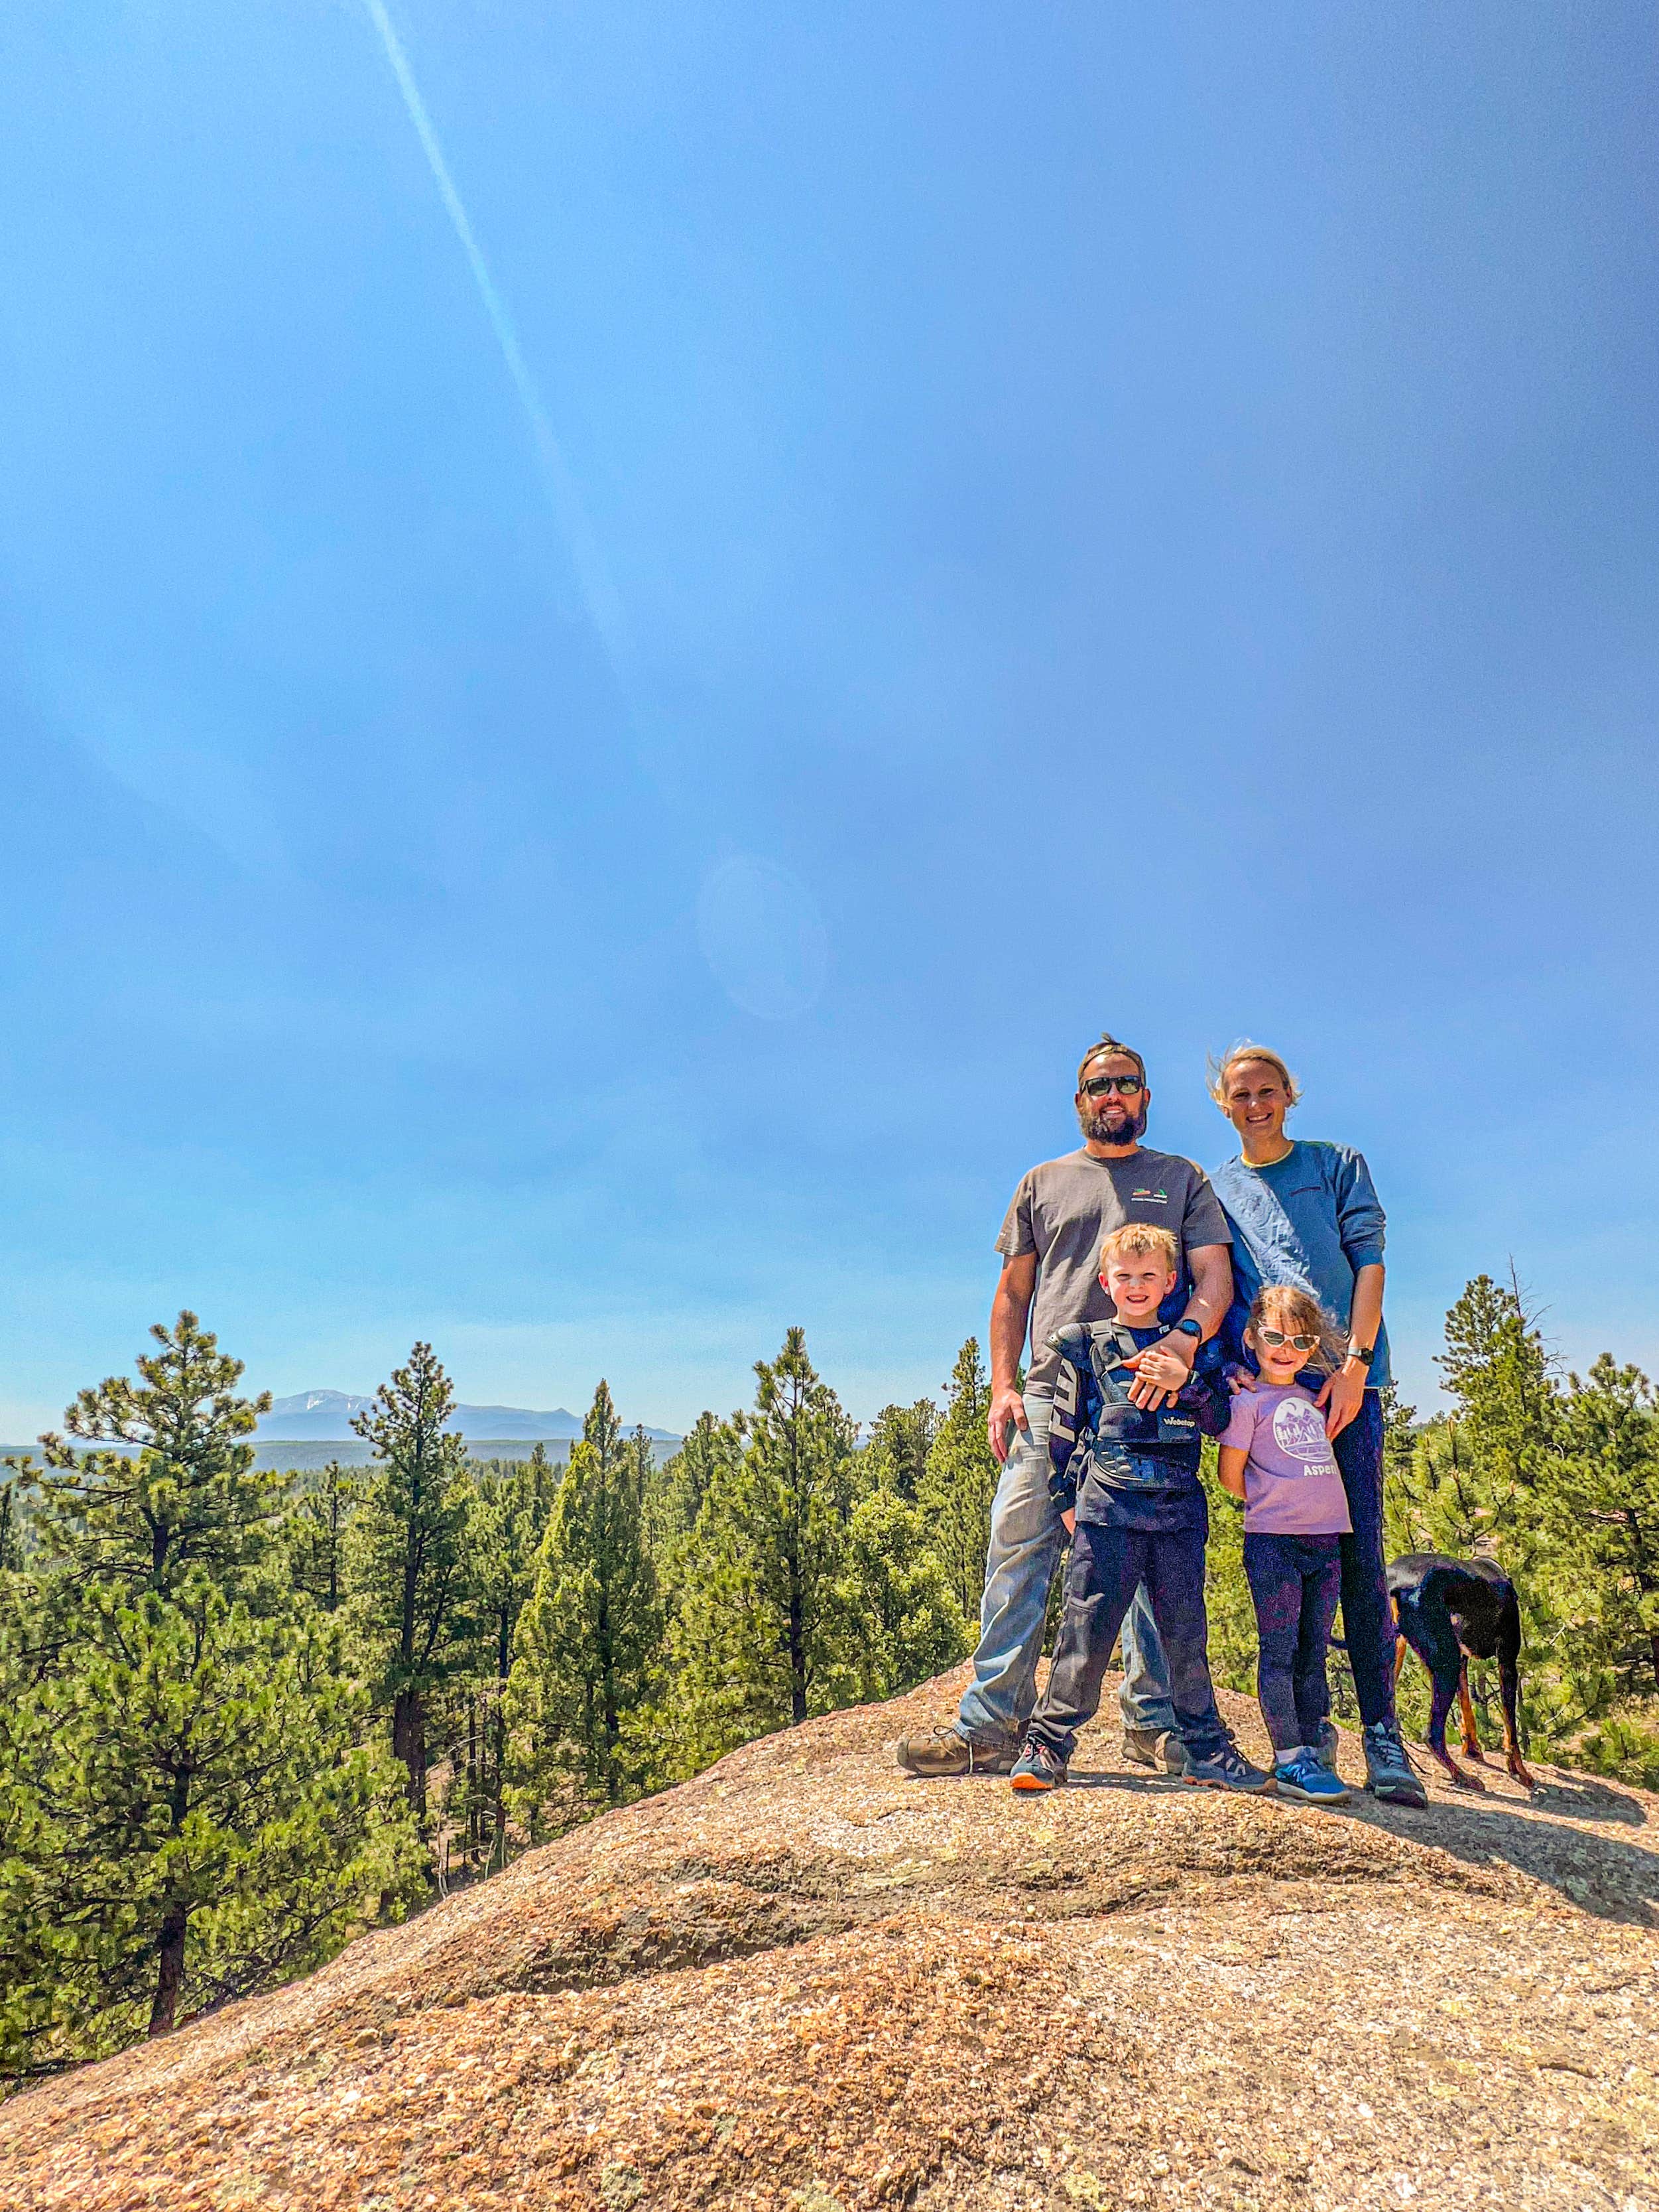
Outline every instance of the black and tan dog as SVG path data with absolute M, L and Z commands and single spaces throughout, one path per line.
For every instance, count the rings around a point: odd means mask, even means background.
M 1462 1562 L 1438 1554 L 1412 1554 L 1391 1562 L 1386 1572 L 1396 1628 L 1396 1684 L 1408 1650 L 1415 1651 L 1430 1673 L 1433 1690 L 1427 1747 L 1456 1785 L 1479 1789 L 1485 1785 L 1458 1766 L 1445 1750 L 1445 1728 L 1454 1698 L 1460 1702 L 1462 1748 L 1467 1758 L 1483 1765 L 1468 1684 L 1468 1658 L 1498 1659 L 1507 1771 L 1529 1790 L 1538 1786 L 1522 1759 L 1517 1723 L 1521 1638 L 1520 1609 L 1514 1585 L 1496 1564 L 1482 1558 Z

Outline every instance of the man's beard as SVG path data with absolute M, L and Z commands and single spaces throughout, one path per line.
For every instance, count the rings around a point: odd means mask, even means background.
M 1087 1105 L 1078 1108 L 1080 1127 L 1087 1141 L 1116 1146 L 1138 1142 L 1145 1130 L 1148 1116 L 1148 1107 L 1143 1102 L 1133 1114 L 1125 1109 L 1123 1119 L 1114 1124 L 1105 1115 L 1092 1113 Z

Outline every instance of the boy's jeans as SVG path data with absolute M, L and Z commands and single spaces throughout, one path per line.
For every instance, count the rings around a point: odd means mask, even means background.
M 1060 1514 L 1049 1494 L 1048 1432 L 1052 1407 L 1052 1393 L 1030 1388 L 1023 1394 L 1028 1426 L 1014 1431 L 994 1500 L 981 1618 L 981 1637 L 974 1658 L 974 1679 L 962 1698 L 957 1723 L 964 1737 L 983 1747 L 996 1749 L 1021 1739 L 1036 1699 L 1036 1669 L 1041 1650 L 1050 1584 L 1065 1536 Z M 1169 1694 L 1162 1645 L 1153 1643 L 1166 1701 Z M 1166 1717 L 1150 1724 L 1161 1729 L 1177 1727 L 1172 1705 Z M 1147 1607 L 1143 1589 L 1136 1594 L 1136 1607 Z M 1208 1717 L 1215 1716 L 1212 1695 Z
M 1114 1656 L 1118 1632 L 1138 1586 L 1147 1589 L 1172 1669 L 1172 1704 L 1182 1742 L 1194 1758 L 1213 1757 L 1227 1738 L 1215 1708 L 1208 1662 L 1204 1584 L 1206 1530 L 1202 1525 L 1162 1533 L 1079 1523 L 1075 1536 L 1065 1607 L 1048 1684 L 1030 1723 L 1030 1735 L 1069 1760 L 1077 1731 L 1093 1719 L 1099 1708 L 1104 1673 Z
M 1346 1644 L 1364 1726 L 1395 1719 L 1393 1676 L 1395 1643 L 1386 1585 L 1383 1524 L 1383 1423 L 1379 1391 L 1367 1389 L 1358 1416 L 1335 1440 L 1333 1447 L 1347 1498 L 1353 1531 L 1339 1538 L 1341 1565 L 1341 1601 Z M 1169 1727 L 1167 1668 L 1143 1593 L 1140 1593 L 1125 1620 L 1123 1639 L 1124 1677 L 1121 1699 L 1126 1726 L 1162 1728 Z

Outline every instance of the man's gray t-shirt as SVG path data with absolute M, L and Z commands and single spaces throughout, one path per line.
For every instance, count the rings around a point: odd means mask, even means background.
M 1168 1228 L 1175 1237 L 1185 1301 L 1186 1252 L 1191 1248 L 1232 1243 L 1226 1217 L 1203 1170 L 1187 1158 L 1142 1147 L 1125 1158 L 1104 1159 L 1081 1149 L 1030 1170 L 1018 1187 L 994 1248 L 1007 1259 L 1035 1252 L 1038 1273 L 1031 1316 L 1032 1357 L 1027 1383 L 1050 1390 L 1060 1363 L 1048 1340 L 1067 1324 L 1112 1318 L 1115 1309 L 1099 1282 L 1099 1249 L 1107 1232 L 1129 1222 L 1152 1223 Z

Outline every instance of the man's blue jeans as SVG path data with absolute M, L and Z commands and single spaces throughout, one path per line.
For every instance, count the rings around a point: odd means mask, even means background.
M 1028 1425 L 1014 1432 L 995 1496 L 981 1613 L 981 1635 L 974 1662 L 974 1678 L 961 1702 L 958 1726 L 967 1740 L 992 1749 L 1021 1738 L 1036 1698 L 1036 1669 L 1041 1649 L 1050 1584 L 1066 1535 L 1062 1518 L 1049 1493 L 1048 1431 L 1052 1408 L 1052 1394 L 1029 1389 L 1023 1395 Z
M 1353 1530 L 1340 1538 L 1344 1635 L 1364 1726 L 1395 1719 L 1393 1676 L 1395 1642 L 1386 1587 L 1383 1521 L 1383 1423 L 1379 1392 L 1367 1389 L 1358 1416 L 1335 1440 L 1333 1448 L 1347 1493 Z M 1124 1678 L 1119 1698 L 1126 1726 L 1163 1729 L 1173 1723 L 1166 1661 L 1143 1588 L 1137 1595 L 1123 1625 L 1122 1644 Z
M 981 1637 L 974 1658 L 974 1678 L 960 1703 L 958 1725 L 964 1736 L 984 1747 L 998 1748 L 1022 1738 L 1036 1700 L 1036 1672 L 1042 1645 L 1050 1585 L 1065 1537 L 1063 1524 L 1049 1493 L 1048 1431 L 1052 1407 L 1051 1393 L 1030 1389 L 1023 1395 L 1028 1425 L 1014 1432 L 994 1501 L 981 1617 Z M 1158 1644 L 1144 1584 L 1137 1589 L 1129 1620 L 1142 1610 L 1152 1634 L 1168 1715 L 1150 1725 L 1174 1729 L 1175 1721 L 1161 1645 Z

